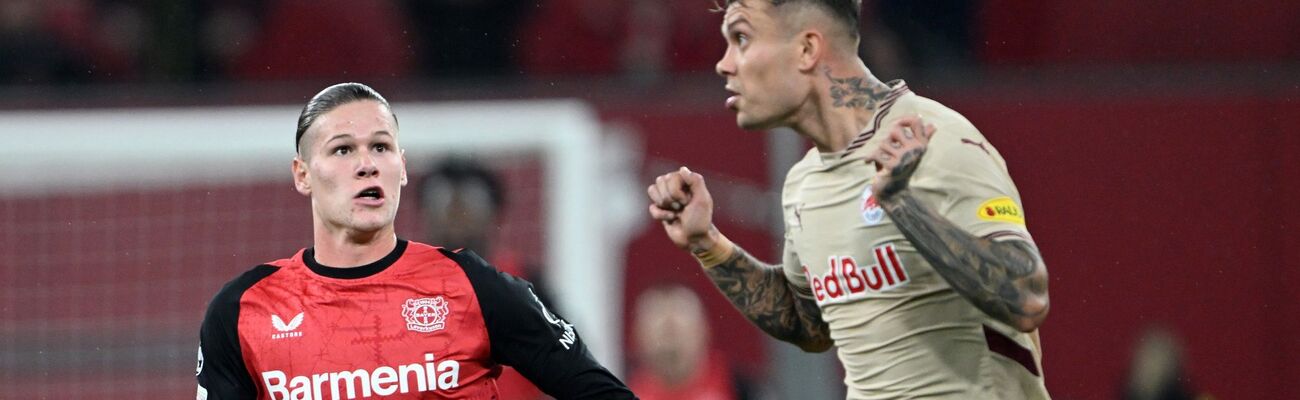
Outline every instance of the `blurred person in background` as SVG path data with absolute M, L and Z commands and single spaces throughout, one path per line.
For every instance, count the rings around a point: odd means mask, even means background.
M 228 0 L 215 2 L 204 2 L 197 10 L 198 15 L 197 38 L 197 70 L 196 77 L 200 80 L 216 80 L 229 79 L 234 72 L 238 62 L 259 42 L 267 12 L 266 2 L 258 0 Z
M 500 271 L 532 282 L 535 294 L 554 311 L 558 312 L 536 266 L 523 264 L 521 258 L 507 247 L 495 246 L 494 233 L 500 229 L 500 220 L 506 201 L 504 186 L 496 173 L 469 157 L 451 157 L 439 161 L 423 175 L 419 187 L 422 220 L 427 242 L 436 243 L 452 249 L 472 249 L 486 255 L 486 259 Z M 502 399 L 540 399 L 543 393 L 512 368 L 506 367 L 498 381 Z
M 676 246 L 690 252 L 717 286 L 745 316 L 770 335 L 815 353 L 837 346 L 850 399 L 932 398 L 975 399 L 1046 399 L 1037 331 L 1048 313 L 1047 270 L 1026 226 L 1017 190 L 999 153 L 970 122 L 953 110 L 911 92 L 903 81 L 881 82 L 858 57 L 860 0 L 727 0 L 721 30 L 729 47 L 716 67 L 731 95 L 725 103 L 742 129 L 761 130 L 788 127 L 815 144 L 788 172 L 782 194 L 785 240 L 781 265 L 765 264 L 726 238 L 712 223 L 713 202 L 702 176 L 685 168 L 659 176 L 647 189 L 649 212 Z
M 298 119 L 292 168 L 294 189 L 311 200 L 313 244 L 289 257 L 255 267 L 224 286 L 210 303 L 200 330 L 197 376 L 199 399 L 361 398 L 375 396 L 390 398 L 498 398 L 496 379 L 503 365 L 511 365 L 545 392 L 558 398 L 635 399 L 628 388 L 594 359 L 572 325 L 546 308 L 527 282 L 498 271 L 469 250 L 454 251 L 398 238 L 394 225 L 402 188 L 407 183 L 406 158 L 399 144 L 398 121 L 387 101 L 367 85 L 347 83 L 330 86 L 311 98 Z
M 908 65 L 913 69 L 924 70 L 957 69 L 971 66 L 974 60 L 972 45 L 974 39 L 975 12 L 982 2 L 967 0 L 867 0 L 875 2 L 874 13 L 881 24 L 898 38 Z
M 231 78 L 251 80 L 301 80 L 324 79 L 342 76 L 375 80 L 390 80 L 408 77 L 414 67 L 415 51 L 410 48 L 407 21 L 396 1 L 300 0 L 273 0 L 262 5 L 266 13 L 254 44 L 248 49 L 238 48 L 239 58 L 231 62 Z
M 643 400 L 740 400 L 750 398 L 749 386 L 731 367 L 725 356 L 711 347 L 709 342 L 711 335 L 703 304 L 694 291 L 680 284 L 660 284 L 646 289 L 637 298 L 634 311 L 634 338 L 636 346 L 637 367 L 629 377 L 629 384 Z
M 37 0 L 0 0 L 0 84 L 27 84 L 80 83 L 88 81 L 91 76 L 87 73 L 90 63 L 84 49 L 76 48 L 71 41 L 78 39 L 77 33 L 88 29 L 86 4 L 67 2 L 54 3 Z
M 1130 367 L 1123 389 L 1122 400 L 1210 400 L 1214 397 L 1204 394 L 1196 395 L 1185 370 L 1183 347 L 1173 333 L 1163 328 L 1148 328 L 1135 345 Z
M 659 1 L 637 0 L 627 3 L 593 0 L 539 0 L 538 6 L 524 21 L 517 34 L 517 57 L 520 69 L 525 73 L 546 75 L 561 74 L 626 74 L 636 80 L 652 83 L 658 81 L 667 72 L 703 72 L 709 69 L 717 53 L 723 47 L 720 42 L 700 40 L 716 32 L 716 25 L 707 11 L 709 3 L 692 0 L 673 0 Z
M 534 0 L 406 0 L 402 2 L 410 21 L 410 25 L 416 34 L 413 41 L 418 49 L 417 55 L 421 71 L 426 76 L 436 77 L 459 76 L 490 76 L 508 74 L 515 64 L 512 53 L 516 45 L 515 29 L 525 12 L 532 8 Z

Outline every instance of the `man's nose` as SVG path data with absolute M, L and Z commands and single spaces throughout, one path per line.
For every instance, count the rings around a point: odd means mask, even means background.
M 724 55 L 715 65 L 715 72 L 722 77 L 726 77 L 735 74 L 735 67 L 734 63 L 731 59 L 732 54 L 728 50 Z
M 360 157 L 361 162 L 356 171 L 357 178 L 364 178 L 378 175 L 379 171 L 376 164 L 370 155 L 367 154 Z

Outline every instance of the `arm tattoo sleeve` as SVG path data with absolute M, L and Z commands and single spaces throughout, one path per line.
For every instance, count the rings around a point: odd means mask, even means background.
M 812 301 L 798 297 L 779 266 L 768 265 L 759 261 L 737 246 L 733 255 L 727 261 L 706 270 L 708 275 L 723 294 L 751 321 L 768 334 L 778 339 L 798 345 L 806 351 L 817 352 L 824 351 L 832 345 L 827 324 L 822 319 L 817 305 Z
M 882 202 L 888 214 L 904 235 L 933 267 L 953 288 L 985 313 L 1010 325 L 1018 327 L 1046 312 L 1046 307 L 1036 306 L 1046 304 L 1047 283 L 1045 273 L 1035 273 L 1045 270 L 1041 258 L 1033 245 L 1022 241 L 1009 241 L 999 242 L 971 235 L 941 216 L 924 204 L 907 189 L 897 192 L 889 202 Z

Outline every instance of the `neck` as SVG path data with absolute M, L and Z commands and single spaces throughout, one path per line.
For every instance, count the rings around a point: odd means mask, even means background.
M 879 107 L 890 93 L 890 88 L 870 73 L 863 63 L 855 58 L 855 63 L 829 63 L 818 70 L 820 76 L 803 117 L 790 127 L 812 141 L 820 152 L 835 152 L 843 150 L 864 130 L 869 126 Z
M 331 230 L 317 224 L 314 234 L 314 249 L 316 261 L 323 265 L 344 268 L 360 266 L 375 262 L 387 255 L 396 247 L 397 240 L 394 229 L 391 224 L 379 230 L 370 232 L 362 232 L 345 229 Z

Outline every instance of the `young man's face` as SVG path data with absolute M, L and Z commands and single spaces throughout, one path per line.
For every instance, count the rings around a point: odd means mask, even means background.
M 392 225 L 399 205 L 400 188 L 406 184 L 405 158 L 398 146 L 395 122 L 389 110 L 377 101 L 362 100 L 342 105 L 320 116 L 307 132 L 301 158 L 294 161 L 295 183 L 300 193 L 311 196 L 315 221 L 330 230 L 349 230 L 373 232 Z
M 735 94 L 726 101 L 727 107 L 737 112 L 737 125 L 746 130 L 767 129 L 788 124 L 790 119 L 807 95 L 806 81 L 798 69 L 800 50 L 796 36 L 782 23 L 780 13 L 767 0 L 743 0 L 728 6 L 724 15 L 722 30 L 728 45 L 724 56 L 716 65 L 716 72 L 726 79 L 726 89 Z

